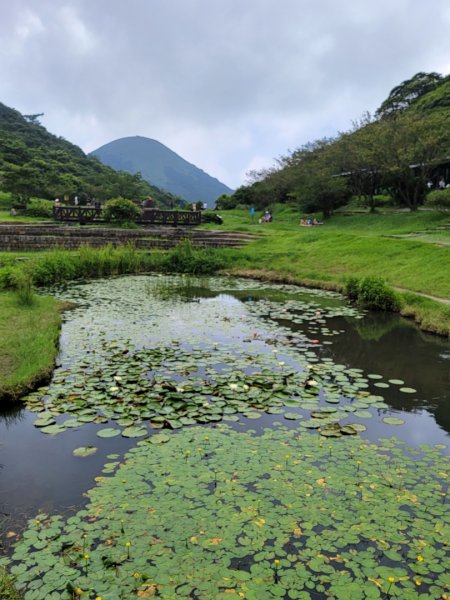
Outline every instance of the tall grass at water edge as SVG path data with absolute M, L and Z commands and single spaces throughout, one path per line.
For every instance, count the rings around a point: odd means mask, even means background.
M 32 286 L 41 286 L 83 278 L 94 278 L 124 274 L 155 271 L 200 274 L 210 274 L 225 266 L 226 261 L 219 251 L 194 248 L 189 240 L 184 240 L 173 250 L 166 252 L 156 250 L 151 252 L 137 251 L 133 245 L 115 247 L 108 245 L 97 249 L 85 245 L 76 251 L 59 249 L 39 254 L 31 254 L 27 260 L 8 264 L 0 268 L 0 289 L 14 289 L 19 293 Z

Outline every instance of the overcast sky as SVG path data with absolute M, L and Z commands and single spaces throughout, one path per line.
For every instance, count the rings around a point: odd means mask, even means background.
M 421 71 L 436 71 L 445 75 L 450 73 L 450 1 L 444 0 L 53 0 L 0 0 L 0 101 L 24 114 L 43 112 L 42 124 L 51 132 L 79 145 L 86 153 L 120 137 L 139 135 L 156 139 L 192 163 L 234 188 L 243 183 L 249 170 L 270 166 L 275 158 L 309 141 L 345 130 L 366 111 L 374 112 L 395 85 Z

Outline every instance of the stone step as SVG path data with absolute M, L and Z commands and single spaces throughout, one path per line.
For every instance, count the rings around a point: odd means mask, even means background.
M 115 246 L 119 246 L 131 242 L 137 249 L 150 249 L 154 248 L 163 249 L 174 248 L 180 240 L 167 238 L 150 239 L 148 238 L 140 238 L 132 240 L 102 237 L 68 237 L 44 235 L 37 236 L 25 235 L 5 235 L 0 233 L 0 250 L 7 251 L 43 250 L 53 248 L 76 249 L 84 245 L 94 247 L 102 247 L 109 244 Z M 247 242 L 230 239 L 223 239 L 211 238 L 207 239 L 192 240 L 194 247 L 240 247 Z

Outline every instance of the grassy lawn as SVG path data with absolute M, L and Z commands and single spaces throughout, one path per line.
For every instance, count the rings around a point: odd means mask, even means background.
M 12 292 L 0 292 L 0 396 L 9 396 L 14 397 L 36 384 L 38 380 L 52 372 L 58 343 L 60 320 L 59 304 L 55 299 L 36 295 L 33 304 L 29 306 L 23 306 L 19 304 L 16 294 Z
M 233 263 L 239 268 L 258 268 L 305 280 L 343 284 L 347 276 L 382 275 L 390 285 L 437 296 L 446 299 L 450 299 L 450 249 L 440 242 L 450 240 L 450 214 L 428 211 L 413 213 L 394 213 L 386 215 L 368 214 L 353 216 L 335 216 L 319 227 L 302 227 L 298 226 L 299 214 L 284 208 L 279 211 L 275 210 L 273 223 L 259 225 L 256 218 L 253 224 L 247 211 L 224 211 L 222 215 L 224 219 L 223 229 L 246 231 L 262 236 L 233 257 Z M 432 244 L 430 236 L 434 230 L 440 241 Z M 428 238 L 424 241 L 420 240 L 421 231 Z M 395 237 L 414 233 L 414 237 Z M 214 229 L 214 225 L 204 225 L 205 228 Z

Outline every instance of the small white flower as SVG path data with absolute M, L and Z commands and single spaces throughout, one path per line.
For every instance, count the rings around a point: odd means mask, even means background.
M 230 383 L 229 386 L 230 389 L 232 390 L 236 390 L 238 389 L 238 385 L 234 383 Z
M 122 377 L 118 376 L 114 376 L 113 379 L 118 382 L 122 381 Z
M 116 392 L 120 389 L 118 387 L 114 386 L 113 386 L 109 388 L 109 391 L 112 392 Z

